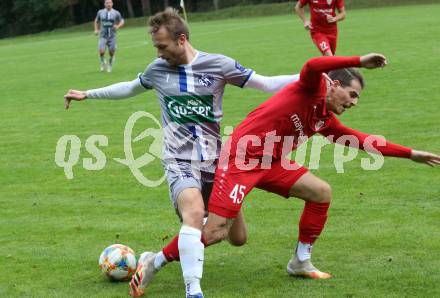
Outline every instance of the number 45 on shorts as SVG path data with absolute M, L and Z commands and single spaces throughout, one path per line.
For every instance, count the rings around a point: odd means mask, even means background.
M 241 204 L 244 198 L 245 194 L 244 192 L 247 186 L 236 184 L 231 192 L 229 196 L 232 200 L 234 204 Z

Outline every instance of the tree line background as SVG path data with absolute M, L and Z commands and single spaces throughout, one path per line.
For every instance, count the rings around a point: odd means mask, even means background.
M 10 36 L 34 33 L 83 23 L 93 21 L 98 10 L 103 8 L 104 0 L 0 0 L 0 38 Z M 114 8 L 120 11 L 124 18 L 131 18 L 151 15 L 169 6 L 179 7 L 180 0 L 113 0 Z M 185 7 L 188 12 L 201 12 L 220 9 L 236 5 L 289 2 L 289 0 L 185 0 Z
M 0 0 L 0 38 L 18 35 L 35 33 L 84 23 L 93 21 L 96 16 L 97 11 L 104 7 L 104 0 Z M 179 7 L 180 0 L 113 0 L 114 8 L 120 11 L 124 18 L 144 17 L 152 15 L 168 6 Z M 248 5 L 274 3 L 292 3 L 292 7 L 297 0 L 184 0 L 187 12 L 192 13 L 212 11 L 239 5 Z M 345 4 L 348 9 L 357 8 L 389 5 L 412 4 L 440 3 L 440 0 L 345 0 Z M 270 11 L 264 10 L 263 14 L 270 14 Z

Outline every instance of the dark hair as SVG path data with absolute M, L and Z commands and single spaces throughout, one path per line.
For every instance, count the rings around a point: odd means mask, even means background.
M 352 80 L 357 80 L 360 84 L 363 90 L 365 84 L 363 76 L 357 68 L 340 68 L 342 69 L 337 69 L 329 72 L 328 74 L 331 79 L 334 80 L 338 80 L 341 84 L 342 87 L 346 87 L 351 85 Z
M 176 41 L 181 36 L 179 35 L 184 34 L 189 41 L 189 31 L 188 26 L 184 20 L 180 17 L 177 10 L 173 8 L 169 7 L 164 10 L 164 11 L 157 13 L 153 16 L 149 18 L 148 24 L 150 33 L 154 33 L 158 31 L 162 26 L 166 28 L 172 39 Z

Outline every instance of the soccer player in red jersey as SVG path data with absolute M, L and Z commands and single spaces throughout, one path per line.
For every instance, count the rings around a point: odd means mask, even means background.
M 322 54 L 328 56 L 335 55 L 337 43 L 337 36 L 338 34 L 337 23 L 345 18 L 346 14 L 344 4 L 344 0 L 299 0 L 295 6 L 295 10 L 299 17 L 303 22 L 305 30 L 310 30 L 311 38 Z M 309 5 L 311 20 L 309 21 L 305 15 L 304 8 L 305 5 Z M 335 12 L 337 8 L 338 13 Z
M 310 137 L 318 133 L 326 137 L 331 141 L 340 143 L 347 146 L 359 145 L 360 149 L 388 156 L 406 158 L 433 166 L 440 165 L 440 156 L 427 152 L 416 150 L 389 142 L 381 138 L 360 132 L 343 125 L 336 117 L 357 104 L 364 85 L 363 77 L 355 67 L 374 68 L 386 66 L 386 58 L 379 54 L 369 54 L 361 57 L 322 57 L 310 59 L 301 70 L 299 82 L 289 85 L 254 110 L 235 130 L 220 158 L 220 163 L 217 169 L 208 209 L 210 213 L 203 234 L 207 244 L 219 242 L 226 237 L 228 231 L 241 207 L 244 197 L 255 187 L 287 197 L 295 197 L 305 200 L 305 205 L 299 224 L 299 236 L 296 252 L 287 265 L 288 274 L 320 279 L 330 278 L 330 274 L 322 272 L 314 267 L 310 261 L 312 245 L 324 228 L 332 196 L 331 188 L 327 183 L 311 173 L 305 168 L 286 158 L 289 153 Z
M 386 58 L 379 54 L 369 54 L 361 57 L 321 57 L 310 59 L 302 68 L 299 81 L 288 85 L 254 110 L 248 116 L 235 130 L 223 148 L 215 176 L 215 180 L 208 207 L 209 215 L 203 230 L 202 242 L 207 246 L 227 238 L 231 227 L 240 211 L 245 196 L 255 187 L 287 197 L 296 197 L 305 201 L 304 209 L 299 222 L 299 235 L 295 253 L 287 266 L 287 270 L 290 275 L 318 279 L 331 278 L 330 274 L 318 270 L 311 262 L 312 245 L 320 235 L 327 219 L 327 214 L 332 198 L 332 192 L 329 184 L 311 173 L 305 168 L 288 159 L 289 153 L 316 133 L 325 136 L 330 140 L 347 146 L 356 146 L 368 152 L 396 157 L 405 158 L 432 166 L 440 164 L 440 156 L 428 152 L 420 151 L 389 142 L 382 138 L 357 131 L 343 125 L 336 117 L 357 104 L 365 80 L 355 67 L 374 68 L 386 66 Z M 163 250 L 169 261 L 178 260 L 178 235 Z

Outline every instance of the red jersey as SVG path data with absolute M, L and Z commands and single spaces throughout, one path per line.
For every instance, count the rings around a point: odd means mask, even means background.
M 337 23 L 328 23 L 326 15 L 336 16 L 336 9 L 341 10 L 344 6 L 344 0 L 299 0 L 301 5 L 302 6 L 309 5 L 311 17 L 312 28 L 311 32 L 333 33 L 337 33 Z
M 230 140 L 230 157 L 245 153 L 246 158 L 259 158 L 272 155 L 272 160 L 276 160 L 286 156 L 313 135 L 318 133 L 328 138 L 335 143 L 339 137 L 346 135 L 352 136 L 358 140 L 359 149 L 364 149 L 364 141 L 370 136 L 374 139 L 369 145 L 379 152 L 386 156 L 404 157 L 409 158 L 411 154 L 411 149 L 380 139 L 384 144 L 377 143 L 378 138 L 352 129 L 343 125 L 332 112 L 326 110 L 326 101 L 327 85 L 322 73 L 341 68 L 360 66 L 360 57 L 349 57 L 325 56 L 310 59 L 302 68 L 299 81 L 288 85 L 254 110 L 247 117 L 234 131 Z M 264 152 L 264 146 L 269 137 L 275 140 L 273 150 L 269 152 Z M 252 140 L 243 143 L 243 136 L 257 136 Z M 347 146 L 347 139 L 342 143 Z M 274 139 L 277 135 L 279 140 Z

